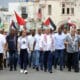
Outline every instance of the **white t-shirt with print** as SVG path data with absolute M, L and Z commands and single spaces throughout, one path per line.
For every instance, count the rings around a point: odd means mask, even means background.
M 24 49 L 28 48 L 28 39 L 26 35 L 26 37 L 22 37 L 22 36 L 18 38 L 18 42 L 19 46 L 20 49 Z

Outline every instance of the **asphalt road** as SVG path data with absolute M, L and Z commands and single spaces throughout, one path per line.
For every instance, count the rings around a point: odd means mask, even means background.
M 74 71 L 70 72 L 67 71 L 67 69 L 64 69 L 64 71 L 61 71 L 57 69 L 58 70 L 53 70 L 53 72 L 51 75 L 50 73 L 41 71 L 37 72 L 37 71 L 32 69 L 28 69 L 28 74 L 22 74 L 19 72 L 19 68 L 17 71 L 13 71 L 11 72 L 7 69 L 2 70 L 4 71 L 0 71 L 0 80 L 80 80 L 80 73 L 75 73 Z

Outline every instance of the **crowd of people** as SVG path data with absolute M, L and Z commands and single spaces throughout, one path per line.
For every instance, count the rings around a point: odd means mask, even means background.
M 73 26 L 71 26 L 70 29 L 69 33 L 66 28 L 63 28 L 59 27 L 56 33 L 51 29 L 48 27 L 43 28 L 45 29 L 38 28 L 38 30 L 30 30 L 30 32 L 24 29 L 20 32 L 18 32 L 13 28 L 11 28 L 9 33 L 6 33 L 4 30 L 3 33 L 0 29 L 0 70 L 2 70 L 7 67 L 8 67 L 10 71 L 17 71 L 18 66 L 20 66 L 20 73 L 24 73 L 27 74 L 28 72 L 28 67 L 31 68 L 36 69 L 36 71 L 38 71 L 42 70 L 42 71 L 51 73 L 54 72 L 54 69 L 57 69 L 58 65 L 61 72 L 62 70 L 63 72 L 64 68 L 68 69 L 68 71 L 74 70 L 74 72 L 79 72 L 79 62 L 80 46 L 80 33 L 78 33 L 76 28 Z

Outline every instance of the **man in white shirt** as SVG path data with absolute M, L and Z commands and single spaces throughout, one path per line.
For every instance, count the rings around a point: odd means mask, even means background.
M 43 59 L 44 69 L 45 73 L 47 70 L 51 73 L 52 73 L 52 55 L 51 51 L 55 49 L 52 48 L 54 48 L 52 35 L 50 33 L 50 28 L 46 28 L 48 29 L 45 29 L 44 34 L 41 36 L 40 47 L 41 50 L 44 51 L 43 55 L 44 55 Z
M 61 27 L 58 28 L 58 33 L 56 33 L 54 37 L 55 39 L 55 51 L 54 64 L 54 68 L 57 68 L 58 62 L 59 64 L 61 72 L 63 69 L 63 56 L 65 47 L 64 44 L 65 36 L 63 32 L 62 31 Z
M 40 57 L 40 48 L 39 44 L 41 37 L 41 29 L 39 27 L 37 34 L 35 36 L 35 46 L 34 47 L 35 59 L 36 70 L 39 71 L 40 61 L 39 63 Z
M 6 40 L 4 36 L 0 33 L 0 70 L 3 70 L 3 59 L 4 47 L 6 43 Z
M 28 40 L 29 50 L 29 65 L 31 68 L 31 64 L 34 69 L 35 67 L 35 56 L 34 49 L 35 37 L 35 30 L 31 30 L 31 34 L 28 36 Z

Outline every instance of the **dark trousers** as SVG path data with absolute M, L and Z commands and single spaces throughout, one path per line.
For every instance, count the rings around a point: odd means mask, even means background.
M 79 72 L 79 56 L 78 52 L 74 53 L 68 53 L 68 70 L 71 70 L 72 66 L 75 72 Z
M 3 68 L 3 53 L 0 53 L 0 70 L 4 69 Z
M 65 48 L 64 50 L 64 54 L 63 58 L 64 68 L 67 67 L 67 53 Z
M 11 71 L 14 67 L 15 71 L 17 67 L 18 56 L 17 51 L 9 51 L 9 63 L 10 69 Z
M 4 68 L 6 68 L 6 59 L 4 59 Z
M 43 69 L 43 60 L 44 52 L 42 51 L 40 51 L 40 67 L 42 71 Z
M 28 61 L 28 54 L 27 49 L 21 49 L 20 52 L 20 68 L 26 70 L 27 69 Z
M 44 51 L 44 55 L 43 60 L 44 68 L 45 72 L 47 70 L 47 66 L 48 60 L 49 51 Z
M 51 52 L 49 52 L 48 57 L 48 63 L 47 64 L 49 73 L 50 72 L 52 72 L 52 65 L 53 57 L 53 53 Z
M 64 49 L 60 50 L 56 50 L 54 54 L 54 68 L 57 68 L 58 63 L 60 67 L 60 70 L 63 70 L 63 64 L 64 66 L 63 61 Z

